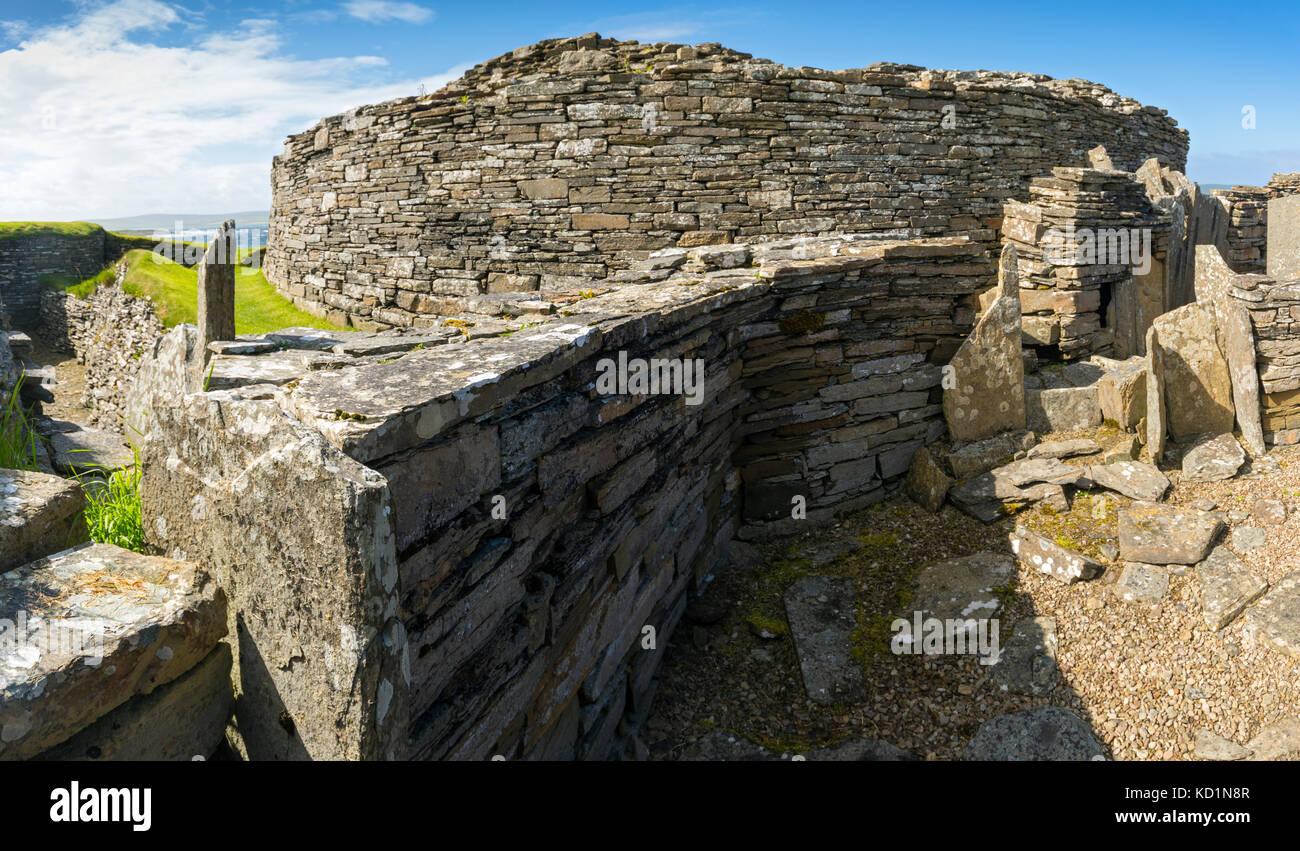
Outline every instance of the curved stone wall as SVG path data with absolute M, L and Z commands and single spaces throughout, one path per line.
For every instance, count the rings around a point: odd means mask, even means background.
M 591 35 L 528 46 L 478 66 L 441 92 L 358 108 L 289 138 L 272 171 L 273 195 L 266 276 L 302 308 L 363 327 L 433 324 L 432 314 L 493 311 L 500 294 L 581 289 L 610 275 L 643 280 L 646 274 L 626 272 L 632 260 L 661 248 L 846 232 L 894 238 L 960 234 L 993 247 L 1003 201 L 1025 198 L 1028 181 L 1064 164 L 1087 165 L 1086 150 L 1104 143 L 1117 167 L 1133 170 L 1150 156 L 1183 170 L 1189 138 L 1167 114 L 1088 82 L 1017 73 L 935 71 L 889 63 L 842 71 L 786 67 L 720 47 L 620 42 Z

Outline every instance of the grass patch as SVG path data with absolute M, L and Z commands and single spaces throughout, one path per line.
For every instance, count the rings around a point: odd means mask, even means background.
M 144 552 L 144 534 L 140 488 L 142 476 L 142 463 L 138 449 L 132 446 L 133 460 L 131 466 L 110 472 L 105 483 L 87 482 L 78 476 L 86 496 L 84 514 L 90 538 L 93 542 L 110 544 L 137 552 Z
M 157 314 L 167 328 L 183 323 L 197 323 L 197 269 L 183 266 L 145 249 L 132 249 L 119 261 L 128 263 L 122 287 L 129 294 L 152 300 Z M 262 270 L 239 266 L 236 270 L 235 297 L 235 327 L 238 334 L 258 334 L 294 326 L 303 326 L 326 330 L 342 330 L 339 326 L 301 310 L 283 296 L 266 280 Z M 92 277 L 75 283 L 46 276 L 45 286 L 56 286 L 80 297 L 87 297 L 101 284 L 113 280 L 116 263 Z
M 49 273 L 40 276 L 37 281 L 39 286 L 44 289 L 60 290 L 82 299 L 88 298 L 97 290 L 99 286 L 114 281 L 116 274 L 116 263 L 107 267 L 92 277 L 80 280 L 73 276 Z
M 35 434 L 20 403 L 19 395 L 24 379 L 21 375 L 9 396 L 0 409 L 0 468 L 34 471 L 38 470 Z
M 73 237 L 87 237 L 103 233 L 103 228 L 96 224 L 84 222 L 0 222 L 0 240 L 33 238 L 53 235 Z

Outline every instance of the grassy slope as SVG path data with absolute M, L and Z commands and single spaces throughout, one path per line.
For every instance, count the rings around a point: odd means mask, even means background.
M 124 255 L 129 267 L 123 288 L 131 294 L 152 299 L 159 317 L 167 327 L 197 321 L 197 271 L 169 261 L 147 250 L 135 249 Z M 338 331 L 338 326 L 298 309 L 267 282 L 261 270 L 239 266 L 236 272 L 236 332 L 242 334 L 257 334 L 293 326 L 305 326 Z M 97 284 L 113 278 L 113 266 L 87 281 L 54 280 L 50 275 L 41 283 L 65 289 L 83 298 L 93 292 Z
M 100 226 L 92 223 L 82 222 L 0 222 L 0 240 L 15 238 L 24 238 L 50 234 L 56 234 L 68 236 L 90 236 L 103 230 Z

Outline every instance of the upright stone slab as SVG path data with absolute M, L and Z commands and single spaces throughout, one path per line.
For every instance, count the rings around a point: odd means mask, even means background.
M 1098 169 L 1113 170 L 1114 166 L 1107 150 L 1104 145 L 1099 145 L 1087 151 L 1090 168 Z
M 1131 431 L 1135 429 L 1143 417 L 1147 416 L 1147 361 L 1145 357 L 1135 356 L 1124 361 L 1113 369 L 1107 371 L 1097 382 L 1098 399 L 1103 419 L 1113 420 L 1120 428 Z
M 1162 459 L 1167 432 L 1166 409 L 1164 403 L 1164 362 L 1160 348 L 1156 342 L 1157 329 L 1153 326 L 1147 331 L 1146 342 L 1146 444 L 1152 464 L 1158 464 Z
M 1267 212 L 1266 262 L 1267 274 L 1277 280 L 1291 280 L 1300 279 L 1300 195 L 1269 199 Z
M 943 401 L 944 414 L 953 438 L 958 441 L 976 440 L 1004 431 L 1025 428 L 1026 420 L 1023 362 L 1021 358 L 1021 319 L 1016 251 L 1009 241 L 1003 247 L 999 265 L 998 295 L 951 361 L 947 371 L 953 386 L 945 386 Z
M 1156 351 L 1149 352 L 1153 371 L 1159 371 L 1155 382 L 1148 381 L 1148 403 L 1149 407 L 1153 386 L 1162 388 L 1167 430 L 1175 440 L 1184 440 L 1199 434 L 1231 432 L 1235 418 L 1231 381 L 1227 362 L 1218 344 L 1213 309 L 1201 304 L 1189 304 L 1174 310 L 1156 319 L 1152 326 Z
M 1198 300 L 1212 307 L 1215 318 L 1219 345 L 1228 363 L 1235 416 L 1247 448 L 1256 456 L 1266 451 L 1262 428 L 1260 386 L 1254 328 L 1248 309 L 1231 295 L 1237 275 L 1225 262 L 1218 248 L 1211 244 L 1196 247 L 1196 291 Z M 1238 288 L 1243 291 L 1254 289 L 1251 285 Z
M 148 543 L 165 553 L 199 562 L 212 570 L 231 598 L 231 635 L 235 637 L 236 724 L 246 756 L 252 759 L 402 759 L 408 746 L 409 668 L 406 633 L 398 617 L 399 587 L 390 496 L 385 478 L 337 451 L 321 434 L 290 419 L 272 402 L 233 398 L 197 393 L 156 406 L 144 457 L 142 497 Z
M 170 404 L 185 394 L 203 389 L 203 366 L 206 360 L 199 343 L 199 333 L 196 326 L 184 323 L 173 328 L 142 354 L 139 368 L 125 397 L 125 435 L 139 447 L 151 429 L 155 403 Z
M 198 269 L 197 308 L 199 335 L 199 351 L 204 353 L 202 361 L 207 361 L 206 350 L 210 342 L 235 340 L 234 299 L 237 244 L 234 220 L 227 220 L 218 230 L 209 244 Z

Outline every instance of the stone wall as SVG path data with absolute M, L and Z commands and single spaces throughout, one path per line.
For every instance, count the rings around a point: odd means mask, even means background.
M 40 278 L 45 275 L 67 276 L 80 280 L 93 276 L 132 249 L 155 250 L 182 263 L 187 262 L 184 252 L 176 250 L 179 243 L 161 242 L 151 237 L 110 233 L 97 227 L 87 234 L 44 233 L 17 234 L 0 239 L 0 291 L 9 303 L 12 319 L 18 327 L 33 330 L 41 320 L 41 295 Z
M 46 274 L 64 275 L 82 278 L 94 276 L 110 261 L 105 258 L 105 233 L 101 230 L 87 235 L 49 234 L 16 235 L 0 240 L 0 286 L 14 322 L 19 328 L 32 329 L 38 324 L 40 313 L 40 292 L 39 279 Z
M 1224 259 L 1236 273 L 1264 273 L 1267 267 L 1266 240 L 1268 219 L 1267 206 L 1268 200 L 1300 194 L 1300 173 L 1275 173 L 1266 186 L 1234 186 L 1229 190 L 1214 190 L 1213 195 L 1221 200 L 1228 211 L 1229 221 Z
M 654 693 L 654 674 L 687 600 L 727 557 L 732 541 L 823 519 L 882 499 L 899 487 L 915 448 L 941 435 L 940 369 L 971 328 L 976 293 L 993 283 L 983 246 L 960 238 L 901 243 L 832 238 L 666 252 L 641 264 L 669 270 L 666 279 L 569 297 L 538 323 L 478 339 L 465 323 L 422 334 L 287 332 L 220 345 L 212 373 L 225 389 L 180 398 L 194 353 L 182 326 L 150 352 L 137 385 L 152 431 L 145 450 L 144 502 L 152 546 L 212 566 L 229 594 L 239 628 L 236 723 L 250 755 L 448 758 L 599 758 L 624 752 Z M 701 395 L 605 392 L 602 361 L 703 361 Z
M 1087 149 L 1104 142 L 1120 168 L 1134 169 L 1149 156 L 1183 169 L 1188 137 L 1166 114 L 1087 82 L 1016 73 L 934 71 L 889 63 L 842 71 L 786 67 L 720 47 L 619 42 L 593 34 L 519 49 L 482 65 L 439 92 L 355 109 L 290 138 L 275 164 L 266 276 L 302 308 L 365 328 L 432 324 L 431 314 L 461 314 L 472 299 L 522 290 L 543 298 L 617 275 L 645 252 L 665 248 L 839 232 L 871 233 L 883 238 L 964 235 L 993 249 L 1003 201 L 1024 197 L 1030 180 L 1059 165 L 1085 165 Z
M 1031 180 L 1028 203 L 1007 202 L 1001 229 L 1002 237 L 1016 247 L 1019 266 L 1024 344 L 1034 348 L 1040 360 L 1056 361 L 1100 354 L 1122 358 L 1142 353 L 1146 328 L 1156 316 L 1175 305 L 1166 304 L 1166 271 L 1171 225 L 1170 215 L 1154 205 L 1133 173 L 1106 168 L 1056 168 L 1049 175 Z M 1148 268 L 1139 269 L 1135 257 L 1144 252 L 1151 259 Z
M 1266 265 L 1265 250 L 1266 246 L 1268 190 L 1262 187 L 1236 186 L 1229 190 L 1213 190 L 1212 194 L 1223 202 L 1228 211 L 1229 221 L 1224 259 L 1233 270 L 1239 273 L 1249 273 L 1264 272 Z
M 126 264 L 120 264 L 114 282 L 102 284 L 87 300 L 62 291 L 44 291 L 41 296 L 40 324 L 42 339 L 52 347 L 75 354 L 77 361 L 87 367 L 82 404 L 92 411 L 92 420 L 96 426 L 120 432 L 124 430 L 125 400 L 144 353 L 152 348 L 166 331 L 150 301 L 129 294 L 121 288 Z M 127 437 L 136 442 L 143 438 L 129 433 Z

